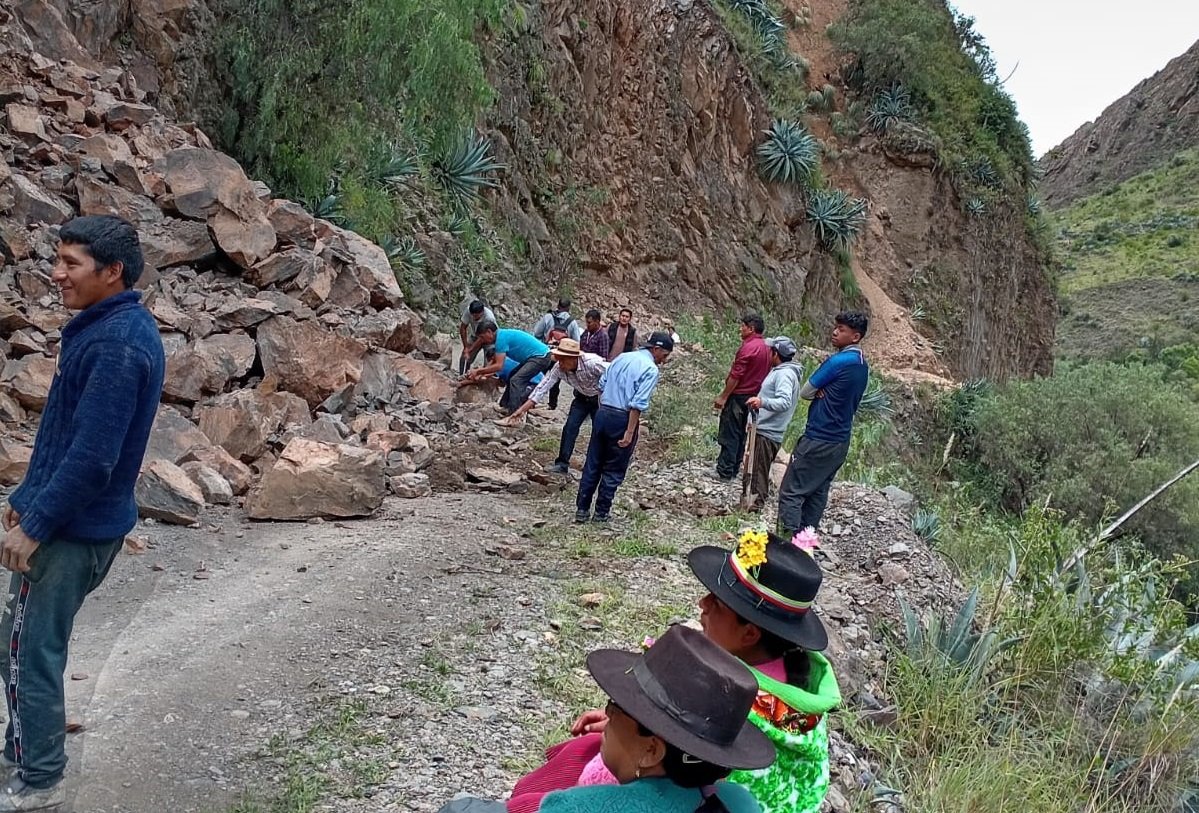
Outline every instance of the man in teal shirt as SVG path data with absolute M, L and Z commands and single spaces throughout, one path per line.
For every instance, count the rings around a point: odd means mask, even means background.
M 516 329 L 499 329 L 494 322 L 482 322 L 477 329 L 477 335 L 484 345 L 494 349 L 494 355 L 487 364 L 468 373 L 467 380 L 474 380 L 499 373 L 508 359 L 516 361 L 518 366 L 508 380 L 499 404 L 504 414 L 511 414 L 525 401 L 533 379 L 539 375 L 547 373 L 554 363 L 548 346 L 527 332 Z

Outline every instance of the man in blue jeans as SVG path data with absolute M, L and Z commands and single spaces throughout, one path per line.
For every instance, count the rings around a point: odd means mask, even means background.
M 129 223 L 112 215 L 75 218 L 61 228 L 57 259 L 52 275 L 67 308 L 81 311 L 63 327 L 57 369 L 42 416 L 27 474 L 3 512 L 4 536 L 0 564 L 13 572 L 0 632 L 7 653 L 0 655 L 0 677 L 4 679 L 9 717 L 1 768 L 0 811 L 50 810 L 66 800 L 62 780 L 66 763 L 64 674 L 74 619 L 86 596 L 102 582 L 137 519 L 134 489 L 161 393 L 165 362 L 156 323 L 132 288 L 143 271 L 143 258 L 136 231 Z
M 674 342 L 668 333 L 654 332 L 644 347 L 634 352 L 621 354 L 612 362 L 600 380 L 600 406 L 594 417 L 591 438 L 577 496 L 575 521 L 581 523 L 593 518 L 595 522 L 608 522 L 616 491 L 624 479 L 636 445 L 641 414 L 647 409 L 659 379 L 659 367 L 666 361 L 673 349 Z M 594 518 L 591 512 L 594 498 Z
M 778 519 L 781 534 L 788 540 L 805 527 L 817 529 L 825 509 L 832 481 L 848 455 L 854 417 L 868 384 L 869 369 L 859 345 L 867 333 L 868 321 L 866 315 L 856 312 L 844 312 L 836 316 L 831 342 L 837 352 L 822 364 L 800 388 L 800 397 L 811 402 L 804 432 L 794 449 L 780 488 Z

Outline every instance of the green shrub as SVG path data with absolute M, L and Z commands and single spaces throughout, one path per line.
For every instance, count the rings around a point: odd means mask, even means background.
M 974 398 L 971 415 L 961 415 L 963 441 L 958 447 L 972 478 L 1000 505 L 1016 512 L 1047 501 L 1071 516 L 1093 524 L 1132 505 L 1199 455 L 1199 406 L 1169 380 L 1165 367 L 1093 363 L 1060 369 L 1050 378 L 1011 383 L 989 395 Z M 1193 559 L 1199 552 L 1199 478 L 1191 478 L 1173 488 L 1137 515 L 1126 525 L 1157 555 L 1167 559 L 1178 553 Z M 1192 577 L 1185 582 L 1190 591 L 1199 586 L 1199 579 Z
M 769 130 L 765 131 L 765 139 L 756 150 L 760 174 L 768 181 L 782 183 L 801 183 L 808 182 L 820 163 L 820 148 L 816 140 L 801 123 L 776 119 Z
M 420 151 L 426 144 L 438 153 L 448 151 L 493 98 L 475 38 L 478 30 L 497 26 L 508 4 L 502 0 L 359 0 L 353 3 L 319 3 L 314 0 L 219 0 L 213 9 L 218 19 L 211 62 L 226 99 L 219 121 L 211 123 L 219 145 L 237 157 L 251 176 L 263 179 L 280 195 L 319 202 L 329 194 L 329 184 L 393 187 L 416 179 Z M 343 214 L 369 236 L 379 240 L 398 226 L 394 211 L 378 211 L 379 197 L 365 194 L 341 196 Z
M 920 120 L 934 131 L 951 165 L 964 157 L 987 156 L 1007 185 L 1026 186 L 1032 176 L 1033 161 L 1027 129 L 1017 116 L 1014 103 L 998 83 L 992 59 L 983 37 L 974 29 L 973 19 L 955 14 L 943 0 L 852 0 L 848 13 L 829 30 L 836 44 L 856 58 L 847 78 L 854 89 L 868 97 L 901 85 L 909 93 L 911 105 Z

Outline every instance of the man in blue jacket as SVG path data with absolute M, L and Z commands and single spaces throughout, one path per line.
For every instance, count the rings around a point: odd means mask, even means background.
M 162 389 L 165 361 L 157 325 L 132 288 L 143 271 L 143 258 L 136 231 L 128 222 L 113 216 L 79 217 L 63 225 L 53 277 L 66 307 L 80 312 L 63 327 L 56 372 L 44 408 L 26 476 L 2 514 L 6 534 L 0 554 L 0 564 L 13 572 L 0 633 L 5 652 L 0 658 L 0 675 L 5 683 L 9 720 L 0 767 L 0 811 L 46 810 L 60 806 L 65 798 L 62 780 L 66 763 L 64 674 L 74 619 L 86 596 L 103 581 L 137 518 L 134 490 Z
M 787 539 L 806 527 L 818 528 L 834 477 L 847 458 L 855 415 L 868 383 L 869 369 L 859 344 L 866 334 L 868 326 L 867 316 L 857 312 L 844 312 L 836 316 L 831 342 L 837 352 L 822 364 L 801 387 L 800 397 L 811 402 L 804 432 L 794 449 L 780 488 L 778 519 L 782 535 Z

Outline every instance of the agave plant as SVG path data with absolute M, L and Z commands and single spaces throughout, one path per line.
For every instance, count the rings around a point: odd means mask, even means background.
M 762 43 L 764 50 L 769 53 L 782 50 L 785 44 L 784 38 L 786 27 L 782 21 L 773 12 L 764 0 L 729 0 L 730 7 L 744 16 Z
M 913 117 L 913 112 L 908 91 L 899 84 L 890 89 L 879 93 L 871 103 L 866 119 L 867 124 L 873 132 L 880 134 L 886 134 L 890 128 L 901 122 L 911 121 Z
M 928 543 L 934 543 L 939 537 L 941 528 L 939 515 L 935 511 L 919 508 L 912 517 L 912 530 L 921 539 Z
M 441 186 L 461 203 L 469 202 L 485 187 L 494 187 L 498 185 L 492 174 L 507 169 L 505 165 L 494 159 L 491 141 L 473 130 L 464 135 L 449 154 L 437 160 L 433 165 L 433 176 Z
M 313 200 L 308 207 L 314 218 L 322 219 L 337 224 L 343 223 L 345 218 L 343 212 L 339 196 L 333 191 L 323 197 Z
M 1000 178 L 990 159 L 985 156 L 977 156 L 964 162 L 963 170 L 966 176 L 973 183 L 986 187 L 994 188 L 1000 186 Z
M 441 219 L 441 226 L 442 230 L 456 237 L 462 236 L 469 228 L 471 224 L 471 219 L 466 213 L 459 210 L 452 210 Z
M 801 182 L 808 179 L 818 166 L 820 154 L 817 140 L 799 123 L 778 118 L 765 133 L 766 139 L 757 148 L 760 174 L 767 180 L 780 183 Z
M 974 632 L 974 618 L 980 595 L 977 586 L 952 620 L 934 615 L 925 623 L 901 597 L 899 601 L 907 638 L 907 654 L 914 660 L 930 660 L 967 673 L 977 682 L 983 678 L 990 663 L 995 656 L 1015 644 L 1018 639 L 1012 638 L 1000 642 L 994 630 Z
M 420 166 L 420 153 L 393 148 L 390 157 L 372 169 L 372 180 L 381 185 L 396 189 L 410 185 L 419 174 Z
M 872 378 L 860 402 L 858 410 L 864 417 L 873 417 L 883 420 L 889 420 L 894 413 L 891 396 L 876 379 Z
M 826 249 L 833 250 L 846 246 L 854 240 L 865 222 L 866 204 L 864 200 L 852 197 L 839 189 L 816 190 L 810 195 L 806 209 L 806 215 L 813 224 L 817 238 Z
M 416 243 L 413 237 L 408 236 L 398 239 L 392 237 L 387 237 L 382 241 L 381 246 L 385 251 L 393 268 L 414 271 L 423 268 L 426 262 L 426 256 L 421 248 Z
M 972 216 L 981 216 L 987 213 L 987 208 L 985 203 L 980 197 L 972 197 L 966 201 L 965 206 L 966 213 Z
M 1034 194 L 1030 193 L 1027 199 L 1026 207 L 1028 214 L 1035 217 L 1041 214 L 1042 210 L 1042 206 L 1041 202 Z

